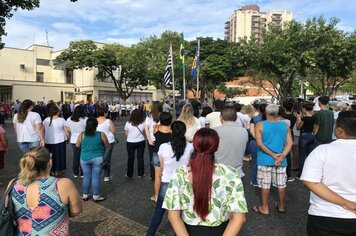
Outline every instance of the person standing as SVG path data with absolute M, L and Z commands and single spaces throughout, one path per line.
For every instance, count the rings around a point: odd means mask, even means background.
M 109 147 L 105 150 L 104 160 L 103 160 L 105 164 L 104 169 L 104 182 L 112 181 L 110 180 L 112 179 L 111 172 L 111 159 L 112 153 L 115 143 L 115 137 L 116 129 L 114 124 L 112 120 L 108 119 L 108 109 L 105 107 L 99 107 L 97 112 L 98 118 L 97 116 L 98 124 L 97 131 L 102 132 L 106 135 L 109 143 Z
M 163 110 L 162 103 L 158 101 L 153 101 L 152 103 L 151 110 L 150 114 L 146 117 L 145 124 L 145 132 L 147 139 L 148 151 L 149 155 L 150 167 L 150 176 L 151 180 L 155 180 L 155 172 L 154 167 L 152 163 L 153 155 L 153 151 L 155 146 L 154 127 L 158 125 L 159 123 L 159 117 Z
M 125 130 L 125 135 L 127 139 L 127 143 L 126 145 L 128 156 L 126 178 L 132 178 L 134 170 L 134 166 L 135 154 L 137 151 L 138 173 L 139 178 L 144 178 L 144 161 L 145 139 L 144 133 L 145 123 L 145 117 L 142 112 L 135 108 L 132 112 L 128 121 L 126 122 L 124 130 Z
M 260 206 L 253 206 L 254 211 L 265 215 L 269 214 L 269 202 L 270 188 L 271 184 L 278 189 L 279 201 L 274 205 L 280 213 L 285 213 L 285 200 L 286 190 L 285 192 L 287 178 L 286 173 L 287 162 L 286 157 L 292 148 L 293 142 L 291 135 L 291 132 L 287 124 L 279 119 L 279 107 L 274 104 L 269 104 L 266 108 L 266 120 L 258 123 L 256 126 L 256 141 L 258 146 L 257 155 L 258 172 L 257 177 L 258 184 L 261 189 L 261 197 L 262 201 Z
M 355 170 L 356 162 L 356 112 L 352 111 L 344 111 L 339 113 L 336 123 L 335 133 L 338 139 L 331 143 L 316 147 L 306 160 L 301 178 L 304 184 L 310 191 L 310 205 L 308 213 L 307 232 L 308 236 L 331 235 L 356 235 L 356 174 Z
M 19 145 L 20 150 L 24 153 L 33 147 L 40 146 L 44 146 L 45 144 L 44 135 L 44 131 L 41 118 L 38 113 L 32 112 L 33 104 L 32 100 L 26 99 L 20 105 L 18 111 L 14 116 L 13 120 L 13 124 L 17 138 L 17 141 Z
M 81 166 L 83 170 L 84 174 L 83 185 L 83 193 L 82 197 L 83 201 L 89 200 L 90 186 L 92 187 L 93 196 L 93 200 L 96 202 L 104 201 L 107 198 L 100 195 L 100 176 L 101 176 L 103 160 L 105 152 L 105 149 L 109 147 L 109 143 L 107 137 L 104 133 L 97 131 L 98 122 L 96 118 L 92 117 L 87 119 L 85 131 L 79 135 L 76 143 L 76 147 L 81 148 Z
M 221 125 L 220 115 L 220 111 L 224 108 L 225 104 L 223 101 L 219 100 L 216 100 L 213 102 L 214 106 L 214 112 L 211 113 L 206 116 L 206 125 L 208 125 L 210 129 L 211 128 L 217 127 Z
M 304 163 L 309 154 L 311 153 L 316 146 L 317 145 L 314 131 L 314 127 L 316 122 L 316 118 L 313 111 L 313 103 L 307 103 L 309 102 L 302 104 L 302 110 L 303 114 L 299 113 L 297 113 L 297 118 L 296 125 L 298 130 L 300 130 L 299 147 L 299 164 L 298 173 L 296 177 L 300 178 L 301 175 L 303 170 Z
M 81 151 L 80 147 L 76 147 L 76 142 L 78 138 L 78 137 L 85 129 L 86 125 L 87 117 L 85 117 L 85 111 L 83 106 L 77 106 L 74 110 L 72 116 L 67 119 L 66 124 L 67 130 L 70 136 L 70 143 L 72 147 L 73 155 L 73 162 L 72 166 L 73 172 L 73 176 L 74 178 L 78 178 L 78 176 L 83 177 L 83 171 L 80 165 L 80 155 Z
M 74 184 L 70 179 L 64 178 L 58 178 L 50 176 L 50 172 L 52 164 L 51 155 L 47 149 L 43 147 L 34 147 L 24 154 L 20 161 L 20 172 L 12 190 L 12 200 L 14 207 L 14 216 L 16 223 L 17 235 L 69 235 L 69 217 L 73 217 L 79 215 L 82 211 L 82 202 L 78 192 Z
M 159 123 L 158 125 L 154 127 L 154 133 L 155 141 L 154 145 L 152 163 L 151 163 L 154 167 L 155 171 L 154 190 L 154 194 L 151 198 L 152 201 L 157 201 L 158 196 L 161 183 L 161 172 L 162 172 L 160 163 L 158 155 L 158 152 L 161 144 L 166 143 L 170 141 L 172 136 L 171 132 L 171 128 L 172 118 L 171 114 L 167 112 L 162 112 L 160 115 Z
M 218 149 L 215 154 L 215 158 L 217 163 L 221 163 L 230 166 L 234 167 L 238 171 L 240 178 L 244 177 L 244 173 L 242 169 L 243 165 L 243 160 L 247 142 L 248 142 L 248 135 L 246 129 L 239 126 L 236 122 L 237 115 L 235 109 L 231 107 L 225 107 L 221 112 L 221 119 L 222 125 L 214 128 L 217 132 L 219 136 L 219 145 Z
M 189 161 L 189 164 L 177 168 L 173 174 L 168 186 L 162 208 L 168 209 L 168 218 L 176 235 L 188 235 L 192 236 L 213 235 L 238 235 L 246 219 L 247 207 L 242 182 L 236 169 L 219 163 L 215 163 L 215 154 L 219 145 L 219 136 L 215 130 L 207 128 L 201 128 L 194 136 L 193 143 L 194 151 Z
M 161 144 L 159 148 L 158 154 L 160 166 L 160 184 L 158 197 L 148 230 L 146 236 L 154 236 L 162 220 L 165 211 L 162 207 L 163 202 L 169 182 L 175 170 L 176 169 L 181 166 L 186 166 L 189 162 L 189 160 L 193 150 L 192 144 L 186 141 L 185 136 L 185 124 L 180 121 L 176 121 L 171 124 L 172 134 L 172 140 L 166 143 Z
M 194 115 L 194 113 L 192 105 L 190 103 L 183 105 L 182 111 L 179 116 L 177 120 L 179 120 L 185 123 L 186 127 L 186 137 L 187 141 L 191 142 L 195 133 L 201 128 L 201 126 L 199 120 Z
M 68 133 L 65 120 L 59 116 L 59 112 L 60 114 L 59 108 L 55 105 L 50 107 L 49 113 L 49 117 L 44 120 L 43 124 L 45 132 L 45 145 L 48 150 L 52 153 L 52 171 L 55 176 L 61 175 L 66 169 L 66 147 L 67 133 Z
M 328 109 L 329 97 L 325 96 L 321 96 L 320 98 L 319 96 L 319 101 L 320 111 L 316 111 L 315 114 L 316 115 L 315 132 L 316 136 L 317 144 L 324 144 L 329 143 L 332 141 L 332 137 L 334 121 L 334 116 L 332 111 Z
M 4 169 L 4 157 L 5 155 L 8 151 L 8 140 L 7 138 L 5 129 L 1 126 L 0 127 L 0 170 Z

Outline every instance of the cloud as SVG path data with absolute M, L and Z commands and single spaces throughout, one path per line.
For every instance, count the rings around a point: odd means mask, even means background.
M 259 4 L 261 11 L 268 11 L 274 9 L 283 9 L 292 10 L 294 17 L 298 20 L 303 22 L 308 18 L 324 15 L 327 19 L 334 15 L 341 19 L 340 28 L 349 31 L 355 29 L 356 19 L 354 15 L 356 4 L 352 4 L 350 0 L 329 0 L 326 5 L 324 0 L 233 0 L 229 1 L 215 0 L 177 0 L 173 1 L 159 0 L 81 0 L 73 3 L 68 0 L 54 1 L 47 1 L 41 0 L 41 7 L 30 12 L 21 10 L 15 13 L 14 17 L 7 22 L 7 28 L 8 36 L 3 39 L 7 46 L 25 48 L 33 41 L 46 43 L 45 31 L 48 30 L 50 43 L 56 49 L 67 47 L 70 40 L 89 39 L 96 41 L 112 42 L 116 41 L 124 45 L 130 45 L 136 43 L 142 38 L 146 38 L 152 35 L 159 35 L 166 30 L 185 32 L 185 39 L 194 39 L 199 36 L 207 36 L 218 38 L 224 38 L 224 24 L 228 17 L 233 14 L 234 10 L 244 5 L 253 4 Z

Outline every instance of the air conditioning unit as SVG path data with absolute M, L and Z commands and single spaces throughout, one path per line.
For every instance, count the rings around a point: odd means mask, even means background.
M 20 64 L 20 70 L 23 71 L 25 70 L 25 64 Z

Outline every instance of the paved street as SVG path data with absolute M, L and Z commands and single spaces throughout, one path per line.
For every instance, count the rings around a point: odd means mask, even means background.
M 153 182 L 149 179 L 148 172 L 148 155 L 146 147 L 146 178 L 140 180 L 137 176 L 137 168 L 135 168 L 135 175 L 131 180 L 125 179 L 127 155 L 125 144 L 126 144 L 123 132 L 124 121 L 120 120 L 116 125 L 120 140 L 119 144 L 115 146 L 112 158 L 112 172 L 113 180 L 110 182 L 102 182 L 102 192 L 104 196 L 108 196 L 108 199 L 98 204 L 90 201 L 84 203 L 84 210 L 81 215 L 72 219 L 71 228 L 71 235 L 144 235 L 150 220 L 154 205 L 150 200 L 153 190 Z M 251 211 L 247 214 L 247 221 L 242 230 L 240 235 L 245 236 L 255 235 L 292 236 L 301 236 L 306 235 L 305 231 L 307 215 L 309 193 L 302 185 L 300 181 L 296 181 L 289 184 L 287 190 L 287 210 L 286 214 L 279 213 L 271 207 L 269 216 L 263 216 Z M 11 122 L 5 126 L 9 142 L 9 153 L 5 158 L 5 170 L 1 170 L 0 175 L 0 182 L 6 183 L 18 173 L 18 165 L 20 154 L 16 141 Z M 245 163 L 245 171 L 247 175 L 244 180 L 245 192 L 250 211 L 252 206 L 259 203 L 259 190 L 249 185 L 249 163 Z M 81 193 L 81 179 L 74 179 L 71 176 L 71 166 L 72 154 L 69 145 L 67 148 L 67 167 L 66 176 L 73 179 L 79 190 Z M 174 235 L 166 216 L 161 225 L 159 232 L 163 235 Z M 277 191 L 273 189 L 270 199 L 272 207 L 273 202 L 277 201 Z M 0 191 L 3 192 L 3 186 Z

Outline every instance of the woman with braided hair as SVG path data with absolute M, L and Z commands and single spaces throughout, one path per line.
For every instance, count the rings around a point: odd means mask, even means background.
M 215 130 L 207 128 L 202 128 L 195 133 L 193 140 L 193 144 L 194 152 L 191 157 L 188 165 L 177 168 L 170 181 L 162 207 L 168 210 L 168 217 L 176 235 L 237 235 L 246 219 L 247 207 L 242 182 L 235 168 L 221 164 L 215 163 L 214 153 L 218 150 L 219 138 Z

